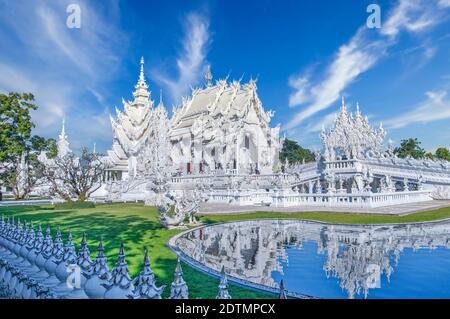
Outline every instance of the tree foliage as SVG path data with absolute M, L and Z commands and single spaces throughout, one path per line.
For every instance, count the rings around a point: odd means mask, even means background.
M 450 161 L 450 153 L 449 149 L 448 149 L 444 147 L 439 147 L 435 152 L 435 158 L 442 160 Z
M 8 94 L 0 94 L 0 186 L 4 185 L 11 188 L 13 194 L 16 199 L 22 199 L 27 197 L 35 185 L 42 177 L 42 165 L 37 158 L 40 152 L 45 151 L 50 156 L 56 156 L 57 150 L 56 145 L 56 141 L 52 139 L 47 140 L 38 136 L 32 136 L 32 131 L 34 124 L 31 119 L 30 111 L 38 109 L 34 102 L 34 96 L 29 93 L 20 93 L 12 92 Z
M 101 160 L 101 154 L 90 152 L 87 148 L 83 148 L 79 158 L 73 153 L 69 153 L 63 157 L 55 157 L 53 165 L 45 166 L 45 177 L 51 187 L 50 192 L 56 194 L 60 197 L 69 202 L 75 201 L 83 202 L 89 198 L 91 194 L 101 187 L 102 179 L 106 166 Z
M 420 147 L 421 142 L 416 138 L 410 138 L 408 139 L 402 140 L 400 146 L 396 148 L 395 147 L 394 153 L 398 155 L 397 156 L 401 158 L 405 158 L 409 156 L 415 159 L 420 159 L 425 157 L 426 153 L 424 149 Z
M 285 162 L 286 159 L 291 164 L 306 162 L 310 162 L 315 160 L 315 156 L 311 150 L 301 147 L 296 141 L 285 139 L 282 149 L 279 156 L 281 162 Z

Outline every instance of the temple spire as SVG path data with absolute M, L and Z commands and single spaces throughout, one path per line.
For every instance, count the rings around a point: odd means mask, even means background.
M 164 106 L 163 102 L 162 93 L 162 89 L 160 89 L 160 99 L 158 107 L 159 106 Z
M 65 118 L 63 118 L 62 123 L 61 133 L 60 133 L 58 142 L 57 143 L 58 153 L 58 157 L 63 157 L 67 154 L 71 152 L 69 145 L 68 138 L 65 131 Z
M 346 113 L 347 110 L 346 109 L 345 99 L 344 96 L 342 96 L 341 101 L 341 111 L 342 113 Z
M 61 132 L 59 136 L 60 139 L 67 139 L 67 137 L 65 131 L 65 117 L 63 117 L 62 121 L 62 125 Z
M 148 100 L 150 96 L 150 92 L 148 90 L 149 86 L 147 84 L 145 80 L 144 65 L 144 59 L 145 58 L 141 57 L 140 64 L 140 70 L 139 79 L 135 87 L 136 90 L 133 94 L 136 99 L 137 103 L 141 104 L 145 104 Z
M 139 81 L 141 81 L 145 82 L 144 71 L 144 58 L 142 55 L 140 62 L 140 70 Z
M 208 65 L 207 68 L 205 75 L 205 79 L 207 83 L 208 88 L 209 87 L 212 86 L 212 78 L 213 80 L 211 69 L 211 65 Z

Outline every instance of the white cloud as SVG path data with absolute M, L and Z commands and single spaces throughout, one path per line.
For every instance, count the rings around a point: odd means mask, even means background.
M 324 116 L 319 120 L 312 123 L 306 127 L 305 131 L 309 133 L 313 133 L 320 132 L 324 126 L 325 129 L 326 128 L 331 126 L 334 121 L 337 114 L 338 113 L 334 112 L 328 114 Z
M 360 29 L 350 42 L 340 47 L 338 52 L 333 61 L 327 69 L 326 76 L 321 82 L 311 87 L 308 93 L 297 87 L 297 91 L 291 95 L 290 106 L 294 106 L 293 102 L 299 102 L 294 98 L 298 92 L 301 92 L 301 96 L 310 96 L 311 101 L 308 106 L 294 116 L 292 120 L 286 125 L 286 130 L 294 127 L 311 116 L 327 108 L 340 97 L 342 91 L 362 73 L 370 69 L 383 54 L 384 46 L 383 42 L 368 42 L 364 36 L 364 29 Z M 289 83 L 295 83 L 293 78 Z
M 66 118 L 68 126 L 72 127 L 71 136 L 74 144 L 83 143 L 82 135 L 94 133 L 95 125 L 85 125 L 86 119 L 82 121 L 78 115 L 85 112 L 92 118 L 103 113 L 103 94 L 104 86 L 117 72 L 128 44 L 128 39 L 118 26 L 120 13 L 116 0 L 95 3 L 85 0 L 76 0 L 81 8 L 81 17 L 82 21 L 80 29 L 69 29 L 66 25 L 67 14 L 66 9 L 73 0 L 49 1 L 37 0 L 32 3 L 23 0 L 11 1 L 0 0 L 0 29 L 8 31 L 0 31 L 1 40 L 7 43 L 10 49 L 0 51 L 0 91 L 9 91 L 30 92 L 34 94 L 39 108 L 32 116 L 36 126 L 35 133 L 54 138 L 59 130 L 62 117 Z M 111 131 L 108 127 L 107 131 L 111 136 Z
M 387 21 L 382 24 L 381 32 L 376 34 L 374 30 L 362 26 L 347 44 L 342 45 L 326 69 L 321 79 L 312 85 L 310 78 L 302 74 L 289 78 L 289 84 L 294 90 L 289 99 L 289 106 L 291 107 L 303 104 L 302 110 L 295 114 L 291 120 L 285 125 L 285 129 L 289 130 L 295 127 L 308 118 L 321 111 L 326 109 L 340 97 L 348 86 L 354 82 L 364 73 L 371 69 L 386 54 L 387 50 L 397 42 L 397 35 L 404 30 L 413 33 L 421 32 L 433 26 L 442 21 L 444 14 L 437 8 L 436 3 L 432 4 L 427 1 L 416 1 L 400 0 L 397 5 L 388 15 Z M 433 58 L 435 52 L 435 48 L 430 48 L 425 51 L 425 59 Z
M 206 56 L 210 40 L 209 23 L 208 19 L 204 16 L 197 13 L 191 13 L 186 16 L 184 28 L 185 34 L 182 44 L 182 51 L 177 59 L 177 65 L 178 77 L 174 80 L 160 71 L 162 70 L 154 70 L 152 73 L 156 81 L 161 83 L 169 89 L 173 102 L 177 102 L 183 96 L 188 93 L 191 87 L 197 84 L 202 77 L 206 66 Z
M 444 8 L 450 7 L 450 0 L 439 0 L 439 6 L 443 7 Z
M 387 127 L 393 129 L 404 127 L 416 123 L 425 123 L 442 120 L 450 118 L 450 98 L 447 97 L 447 91 L 443 90 L 438 90 L 434 91 L 430 91 L 426 93 L 427 99 L 416 106 L 412 107 L 410 111 L 402 115 L 391 118 L 385 121 L 384 122 Z
M 405 30 L 413 32 L 419 32 L 428 28 L 438 23 L 440 19 L 440 15 L 436 13 L 436 8 L 434 7 L 434 3 L 430 3 L 430 1 L 424 1 L 420 0 L 418 1 L 400 0 L 397 6 L 388 16 L 388 21 L 382 25 L 381 32 L 382 34 L 390 36 L 396 36 L 400 31 Z
M 301 104 L 306 103 L 311 100 L 311 95 L 309 94 L 310 84 L 309 80 L 309 76 L 305 74 L 301 74 L 298 76 L 291 76 L 289 79 L 289 85 L 297 91 L 289 97 L 289 106 L 292 107 Z

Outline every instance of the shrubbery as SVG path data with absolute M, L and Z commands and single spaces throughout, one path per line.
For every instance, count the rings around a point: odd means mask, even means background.
M 91 208 L 95 208 L 95 204 L 93 202 L 85 201 L 70 201 L 72 202 L 67 202 L 59 203 L 55 204 L 55 209 L 78 209 Z

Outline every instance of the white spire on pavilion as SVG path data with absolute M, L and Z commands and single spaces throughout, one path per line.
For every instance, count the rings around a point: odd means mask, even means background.
M 346 115 L 347 113 L 347 108 L 345 103 L 345 99 L 343 95 L 341 98 L 341 112 L 342 116 Z
M 145 58 L 141 57 L 140 64 L 140 72 L 138 81 L 135 87 L 136 90 L 133 94 L 135 98 L 141 102 L 145 103 L 149 98 L 150 97 L 150 93 L 148 90 L 149 86 L 147 84 L 145 80 L 144 69 L 144 59 Z
M 205 75 L 205 79 L 208 87 L 211 87 L 212 85 L 212 78 L 213 80 L 211 69 L 211 65 L 208 65 L 207 68 Z
M 65 131 L 65 118 L 63 118 L 62 123 L 61 134 L 60 132 L 59 138 L 57 143 L 58 151 L 58 155 L 59 157 L 63 157 L 69 153 L 71 152 L 69 145 L 68 138 Z

